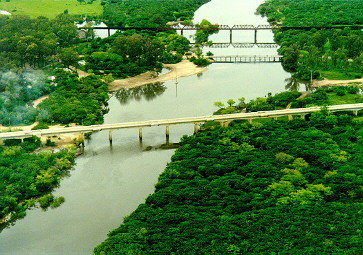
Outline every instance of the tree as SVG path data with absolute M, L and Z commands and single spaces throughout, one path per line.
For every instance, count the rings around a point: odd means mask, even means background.
M 57 58 L 60 60 L 61 64 L 65 67 L 76 66 L 78 65 L 79 58 L 78 53 L 73 50 L 73 48 L 64 48 L 60 50 L 61 51 L 57 54 Z
M 236 102 L 232 99 L 229 99 L 227 102 L 227 103 L 231 108 L 233 104 L 234 105 Z
M 220 108 L 223 108 L 225 106 L 222 102 L 218 101 L 216 102 L 214 102 L 214 106 L 216 106 Z

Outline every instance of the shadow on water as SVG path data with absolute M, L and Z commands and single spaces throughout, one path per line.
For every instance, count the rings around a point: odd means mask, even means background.
M 163 83 L 159 82 L 157 83 L 153 83 L 151 84 L 129 89 L 123 89 L 118 91 L 114 94 L 117 99 L 119 100 L 120 104 L 124 105 L 128 104 L 131 100 L 139 101 L 143 99 L 147 99 L 145 100 L 150 101 L 152 100 L 158 96 L 162 95 L 165 92 L 166 88 Z

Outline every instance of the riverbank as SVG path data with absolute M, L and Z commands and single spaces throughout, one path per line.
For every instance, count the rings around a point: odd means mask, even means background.
M 351 83 L 358 83 L 363 84 L 363 78 L 359 78 L 361 79 L 345 80 L 332 80 L 328 79 L 320 80 L 314 80 L 312 86 L 312 87 L 316 87 L 333 86 L 344 86 L 351 85 Z
M 145 85 L 152 83 L 163 82 L 183 77 L 195 75 L 203 72 L 207 70 L 207 68 L 197 66 L 188 60 L 184 60 L 176 64 L 164 64 L 164 68 L 171 70 L 167 73 L 159 76 L 155 76 L 155 72 L 151 71 L 141 74 L 137 76 L 124 79 L 115 80 L 109 84 L 109 91 L 116 91 L 125 88 L 130 89 L 128 88 L 133 88 Z

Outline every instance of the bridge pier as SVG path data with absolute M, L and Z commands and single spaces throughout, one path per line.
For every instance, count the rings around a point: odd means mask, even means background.
M 167 125 L 165 130 L 167 141 L 169 139 L 170 135 L 170 127 L 171 126 Z
M 142 128 L 139 128 L 139 133 L 138 131 L 139 139 L 140 143 L 141 142 L 143 138 L 143 134 L 142 130 L 143 132 Z
M 247 119 L 248 123 L 251 124 L 252 124 L 252 119 Z
M 110 130 L 109 133 L 109 141 L 110 145 L 112 145 L 113 139 L 112 134 L 112 130 Z
M 254 42 L 256 45 L 257 41 L 257 29 L 254 29 Z
M 194 123 L 194 134 L 196 134 L 199 130 L 199 124 L 198 123 Z
M 230 29 L 230 43 L 234 42 L 233 41 L 233 31 L 234 30 Z
M 354 110 L 353 113 L 355 116 L 358 116 L 358 110 Z

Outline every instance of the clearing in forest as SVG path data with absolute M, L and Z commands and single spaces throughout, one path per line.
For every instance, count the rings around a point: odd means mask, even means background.
M 9 2 L 3 1 L 0 2 L 0 10 L 4 10 L 9 12 L 14 15 L 27 15 L 33 18 L 40 16 L 44 16 L 49 18 L 53 18 L 67 10 L 69 14 L 74 15 L 87 15 L 94 16 L 101 15 L 103 11 L 102 5 L 100 0 L 93 1 L 87 1 L 87 0 L 82 3 L 76 0 L 10 0 Z M 93 3 L 86 3 L 91 2 Z

